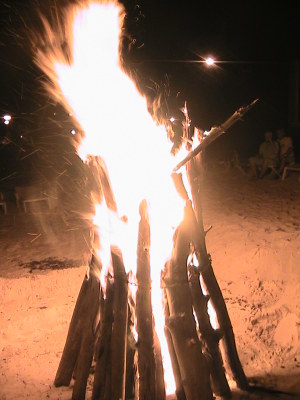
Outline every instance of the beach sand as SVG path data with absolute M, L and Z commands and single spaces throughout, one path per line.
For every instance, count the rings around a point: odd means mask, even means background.
M 251 181 L 238 170 L 217 168 L 206 174 L 203 184 L 203 213 L 205 229 L 213 225 L 206 237 L 208 251 L 211 255 L 213 267 L 227 305 L 235 336 L 239 356 L 250 384 L 255 386 L 257 390 L 247 393 L 237 390 L 232 380 L 233 399 L 300 399 L 300 185 L 297 174 L 290 175 L 286 180 L 265 180 Z M 0 248 L 1 252 L 0 277 L 0 400 L 40 399 L 71 399 L 73 387 L 55 388 L 53 383 L 64 345 L 74 307 L 84 276 L 90 253 L 90 240 L 88 228 L 82 229 L 79 223 L 68 226 L 54 216 L 33 220 L 33 214 L 11 213 L 0 216 Z M 87 396 L 89 400 L 93 376 L 89 378 Z

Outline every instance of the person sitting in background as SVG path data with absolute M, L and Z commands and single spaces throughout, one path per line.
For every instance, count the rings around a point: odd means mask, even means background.
M 295 164 L 295 157 L 292 138 L 286 134 L 285 130 L 281 128 L 276 130 L 276 132 L 280 150 L 279 151 L 279 163 L 278 174 L 281 175 L 283 171 L 285 166 L 291 165 Z
M 264 136 L 265 140 L 260 144 L 258 154 L 255 156 L 249 158 L 250 169 L 251 177 L 258 178 L 263 178 L 265 175 L 268 169 L 274 170 L 278 166 L 279 148 L 279 143 L 273 140 L 271 131 L 266 131 Z

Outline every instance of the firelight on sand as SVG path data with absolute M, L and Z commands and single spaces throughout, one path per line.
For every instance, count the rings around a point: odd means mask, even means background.
M 105 269 L 110 264 L 110 244 L 117 245 L 122 251 L 126 269 L 135 272 L 136 264 L 136 252 L 139 216 L 139 205 L 143 198 L 147 200 L 150 218 L 151 236 L 150 254 L 152 271 L 152 303 L 156 329 L 161 342 L 167 388 L 168 393 L 174 392 L 175 388 L 164 332 L 164 317 L 162 307 L 160 283 L 160 272 L 171 253 L 174 230 L 182 220 L 184 203 L 175 190 L 171 177 L 171 173 L 177 161 L 171 154 L 171 146 L 164 127 L 157 124 L 147 110 L 147 100 L 138 91 L 134 83 L 123 70 L 120 63 L 119 42 L 122 32 L 124 13 L 122 6 L 115 2 L 91 3 L 81 6 L 72 6 L 65 14 L 66 41 L 71 51 L 70 63 L 66 59 L 60 47 L 61 40 L 54 31 L 48 31 L 52 41 L 48 51 L 39 51 L 36 58 L 37 65 L 46 73 L 53 83 L 52 94 L 58 98 L 80 126 L 85 135 L 77 150 L 82 160 L 87 160 L 90 155 L 99 156 L 104 160 L 109 174 L 118 209 L 117 213 L 110 211 L 105 203 L 95 205 L 94 223 L 98 226 L 102 245 L 99 251 Z M 127 222 L 122 222 L 125 214 Z

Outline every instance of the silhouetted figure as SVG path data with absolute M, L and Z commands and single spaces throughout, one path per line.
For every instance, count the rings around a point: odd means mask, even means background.
M 266 131 L 264 136 L 265 140 L 260 144 L 258 154 L 255 156 L 249 158 L 250 168 L 251 177 L 260 178 L 264 177 L 268 169 L 274 170 L 278 166 L 279 156 L 279 143 L 272 138 L 272 131 Z

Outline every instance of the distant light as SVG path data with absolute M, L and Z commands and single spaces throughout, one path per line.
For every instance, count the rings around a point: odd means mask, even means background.
M 76 133 L 75 129 L 73 129 L 70 131 L 72 135 L 75 135 Z
M 205 59 L 205 63 L 209 66 L 211 66 L 215 64 L 215 59 L 213 57 L 209 57 Z
M 9 125 L 10 122 L 12 118 L 11 115 L 7 114 L 3 116 L 4 122 L 4 124 Z
M 173 118 L 172 116 L 170 119 L 170 123 L 171 121 L 173 123 L 175 120 L 174 116 Z
M 68 115 L 71 116 L 73 115 L 72 112 L 69 112 Z

